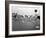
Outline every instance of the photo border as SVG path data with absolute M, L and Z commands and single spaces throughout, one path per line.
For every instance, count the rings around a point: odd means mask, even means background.
M 19 1 L 5 1 L 5 37 L 18 37 L 29 36 L 36 36 L 45 35 L 45 3 L 39 2 L 31 2 Z M 8 27 L 9 23 L 9 4 L 15 4 L 15 3 L 19 4 L 17 3 L 24 4 L 28 4 L 39 5 L 43 5 L 43 33 L 32 34 L 28 34 L 18 35 L 8 35 L 9 33 L 9 25 Z

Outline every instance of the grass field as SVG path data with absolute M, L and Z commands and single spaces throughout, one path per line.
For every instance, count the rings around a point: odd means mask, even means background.
M 17 16 L 16 18 L 12 16 L 12 30 L 15 31 L 19 31 L 30 30 L 40 30 L 40 20 L 36 18 L 36 19 L 32 17 L 33 18 L 24 18 L 20 16 L 21 17 Z

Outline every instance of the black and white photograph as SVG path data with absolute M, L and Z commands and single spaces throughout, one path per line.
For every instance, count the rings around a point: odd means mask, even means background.
M 20 6 L 12 6 L 11 9 L 12 7 L 11 11 L 12 9 L 12 31 L 18 31 L 31 30 L 40 30 L 40 8 L 39 7 L 35 8 L 37 7 L 30 7 L 24 6 L 26 7 Z
M 44 7 L 42 3 L 32 3 L 26 2 L 28 3 L 24 2 L 26 3 L 20 2 L 22 3 L 17 3 L 13 2 L 15 3 L 11 3 L 7 4 L 10 5 L 7 7 L 9 7 L 8 11 L 9 15 L 8 19 L 9 17 L 8 23 L 9 21 L 8 28 L 9 34 L 7 35 L 18 35 L 31 34 L 41 34 L 39 33 L 43 34 L 43 29 L 44 25 L 43 27 L 44 23 L 43 25 L 44 20 L 43 22 L 44 17 L 43 19 L 43 15 L 44 9 L 43 11 L 44 8 L 42 7 Z

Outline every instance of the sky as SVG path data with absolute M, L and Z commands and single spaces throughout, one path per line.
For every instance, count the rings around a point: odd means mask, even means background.
M 12 13 L 16 13 L 24 16 L 24 15 L 28 15 L 28 16 L 37 14 L 40 15 L 40 7 L 35 8 L 37 7 L 33 7 L 23 6 L 17 6 L 19 5 L 15 6 L 17 5 L 14 6 L 13 4 L 12 9 Z M 37 10 L 37 12 L 34 11 Z

